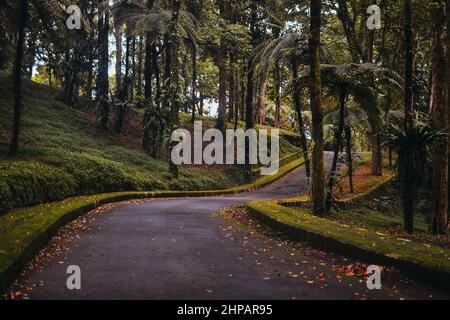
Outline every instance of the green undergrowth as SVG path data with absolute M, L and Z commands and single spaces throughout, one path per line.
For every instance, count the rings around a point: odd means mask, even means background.
M 238 166 L 181 166 L 179 172 L 179 178 L 173 179 L 168 169 L 168 165 L 165 161 L 152 159 L 141 150 L 139 133 L 135 133 L 136 128 L 126 129 L 124 135 L 119 135 L 97 129 L 93 111 L 86 108 L 82 111 L 65 105 L 57 100 L 53 92 L 45 86 L 28 81 L 24 81 L 23 107 L 19 154 L 13 159 L 6 157 L 12 127 L 13 109 L 13 94 L 11 76 L 0 71 L 0 214 L 15 208 L 32 206 L 37 204 L 65 199 L 73 196 L 125 191 L 172 190 L 197 190 L 230 188 L 247 182 L 242 168 Z M 299 150 L 282 137 L 280 145 L 282 156 Z M 213 125 L 211 117 L 206 124 Z M 139 119 L 135 121 L 140 131 Z
M 398 259 L 412 262 L 433 269 L 443 270 L 448 273 L 450 272 L 450 250 L 439 247 L 432 246 L 394 237 L 384 233 L 371 231 L 363 228 L 352 227 L 329 219 L 313 216 L 308 208 L 304 207 L 292 208 L 280 205 L 275 201 L 253 201 L 248 204 L 250 211 L 257 212 L 261 215 L 265 216 L 265 220 L 269 219 L 298 230 L 307 234 L 318 235 L 322 237 L 342 244 L 361 249 L 394 259 Z M 324 245 L 327 240 L 323 240 Z
M 388 232 L 401 232 L 403 229 L 403 215 L 394 212 L 384 211 L 379 211 L 362 207 L 353 206 L 350 208 L 333 210 L 330 217 L 342 223 L 366 228 L 377 231 Z M 423 216 L 418 216 L 416 215 L 414 223 L 415 233 L 427 233 L 427 224 L 424 220 Z

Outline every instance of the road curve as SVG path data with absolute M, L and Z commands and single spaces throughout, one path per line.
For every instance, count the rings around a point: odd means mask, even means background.
M 162 199 L 121 205 L 96 217 L 87 228 L 72 239 L 63 258 L 55 258 L 29 273 L 20 282 L 26 286 L 38 285 L 27 295 L 33 299 L 357 299 L 362 297 L 372 299 L 396 299 L 403 297 L 403 293 L 387 289 L 371 291 L 356 277 L 337 278 L 333 266 L 341 262 L 351 264 L 351 259 L 315 250 L 306 245 L 293 245 L 285 241 L 256 232 L 218 213 L 219 209 L 257 199 L 274 199 L 304 194 L 307 190 L 304 168 L 299 168 L 277 182 L 257 191 L 230 196 L 199 198 Z M 66 270 L 68 265 L 78 265 L 81 270 L 81 290 L 68 290 L 66 284 L 67 277 Z M 417 284 L 407 294 L 434 292 Z M 326 154 L 326 164 L 330 162 L 332 154 Z

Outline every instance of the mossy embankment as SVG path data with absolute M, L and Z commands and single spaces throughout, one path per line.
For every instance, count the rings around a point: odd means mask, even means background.
M 57 100 L 57 93 L 45 86 L 26 80 L 23 86 L 23 106 L 19 154 L 13 159 L 6 157 L 12 127 L 13 109 L 13 89 L 10 75 L 0 71 L 0 214 L 15 208 L 32 206 L 37 204 L 65 199 L 74 196 L 124 191 L 177 190 L 190 190 L 223 189 L 246 183 L 242 169 L 237 166 L 192 166 L 180 167 L 179 178 L 173 179 L 169 172 L 167 162 L 151 158 L 141 149 L 140 142 L 142 134 L 142 112 L 131 110 L 123 134 L 116 134 L 99 130 L 96 125 L 94 108 L 85 106 L 81 109 L 69 107 Z M 282 156 L 298 150 L 298 149 L 282 136 L 280 146 Z M 213 118 L 203 117 L 205 128 L 214 124 Z M 181 116 L 181 121 L 187 125 L 189 118 Z

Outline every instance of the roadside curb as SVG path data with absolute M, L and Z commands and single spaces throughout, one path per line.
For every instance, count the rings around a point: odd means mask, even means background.
M 382 242 L 377 240 L 377 233 L 368 231 L 362 235 L 357 234 L 350 236 L 348 227 L 333 221 L 313 216 L 279 204 L 275 201 L 253 201 L 246 204 L 251 216 L 276 231 L 280 232 L 297 241 L 306 241 L 319 248 L 335 252 L 371 263 L 393 266 L 412 277 L 447 292 L 450 292 L 450 250 L 418 244 L 414 244 L 416 251 L 406 246 L 402 247 L 403 243 L 393 241 L 400 241 L 385 235 Z M 431 261 L 427 261 L 426 256 L 421 253 L 420 249 L 437 252 Z M 441 259 L 435 256 L 442 252 Z M 389 245 L 384 248 L 383 243 Z M 398 246 L 397 250 L 392 248 Z

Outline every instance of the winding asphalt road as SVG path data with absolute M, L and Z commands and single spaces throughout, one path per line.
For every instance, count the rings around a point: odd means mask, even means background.
M 307 185 L 303 168 L 299 168 L 276 183 L 259 190 L 232 196 L 151 200 L 139 203 L 121 205 L 96 217 L 85 230 L 72 240 L 62 262 L 56 258 L 27 275 L 25 281 L 28 285 L 40 283 L 28 296 L 33 299 L 357 299 L 362 297 L 373 299 L 397 299 L 403 297 L 403 293 L 385 288 L 373 291 L 368 290 L 363 282 L 354 276 L 337 278 L 332 266 L 341 263 L 351 263 L 351 259 L 313 249 L 306 244 L 293 245 L 276 237 L 258 232 L 218 213 L 219 209 L 257 199 L 269 199 L 290 197 L 307 192 Z M 81 267 L 81 290 L 68 290 L 66 286 L 68 264 Z M 431 289 L 418 285 L 409 289 L 408 294 L 428 294 Z M 326 154 L 326 164 L 330 162 L 332 154 Z

